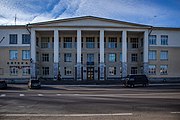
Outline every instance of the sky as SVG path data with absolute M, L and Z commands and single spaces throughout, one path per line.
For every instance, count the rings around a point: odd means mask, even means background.
M 142 24 L 155 26 L 158 27 L 180 27 L 180 0 L 0 0 L 0 25 L 15 25 L 15 15 L 16 17 L 16 24 L 19 25 L 31 23 L 47 21 L 51 20 L 68 18 L 84 16 L 92 16 L 105 18 L 112 19 L 129 22 Z

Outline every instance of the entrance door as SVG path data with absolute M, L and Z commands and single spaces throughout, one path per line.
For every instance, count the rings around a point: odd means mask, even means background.
M 94 67 L 87 67 L 87 79 L 90 80 L 94 80 Z

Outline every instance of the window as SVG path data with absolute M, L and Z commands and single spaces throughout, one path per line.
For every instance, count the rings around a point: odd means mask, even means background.
M 39 52 L 36 52 L 36 60 L 39 61 L 40 60 L 39 57 Z
M 168 45 L 168 35 L 161 35 L 161 45 Z
M 64 62 L 72 62 L 72 57 L 71 53 L 65 53 L 64 56 Z
M 22 59 L 25 60 L 29 60 L 30 58 L 30 50 L 23 50 L 22 53 Z
M 45 62 L 49 62 L 49 54 L 47 53 L 43 53 L 42 56 L 42 61 Z
M 168 73 L 168 65 L 161 65 L 160 68 L 160 74 L 163 75 L 167 75 Z
M 131 67 L 131 74 L 137 74 L 138 70 L 137 67 Z
M 30 75 L 30 67 L 28 66 L 23 66 L 22 69 L 22 74 L 25 75 Z
M 94 62 L 94 54 L 87 54 L 87 62 Z
M 137 62 L 137 61 L 138 57 L 137 59 L 138 55 L 136 54 L 131 54 L 131 61 L 133 62 Z
M 41 37 L 41 48 L 50 48 L 50 42 L 49 37 Z
M 138 38 L 130 38 L 131 46 L 131 48 L 138 48 Z
M 64 67 L 64 74 L 67 75 L 72 75 L 72 71 L 71 68 Z
M 95 42 L 94 37 L 86 37 L 86 48 L 95 48 Z
M 4 69 L 2 68 L 0 68 L 0 75 L 3 75 L 4 73 Z
M 122 62 L 122 53 L 120 53 L 120 62 Z
M 150 61 L 151 60 L 156 60 L 156 50 L 150 50 L 149 53 L 148 57 Z
M 112 75 L 110 76 L 116 75 L 116 67 L 109 67 L 109 75 Z
M 155 75 L 156 73 L 156 66 L 154 65 L 149 65 L 149 74 L 151 75 Z
M 39 47 L 39 39 L 40 38 L 36 37 L 36 46 Z
M 11 50 L 9 51 L 10 59 L 11 60 L 17 60 L 18 58 L 18 51 L 16 50 Z
M 74 48 L 78 49 L 77 48 L 77 37 L 75 37 Z
M 110 53 L 109 56 L 109 62 L 116 62 L 116 54 L 114 53 Z
M 106 37 L 104 37 L 104 48 L 106 48 Z
M 97 37 L 97 48 L 100 48 L 100 39 L 101 38 Z
M 18 67 L 16 66 L 10 66 L 10 75 L 18 75 Z
M 144 57 L 143 59 L 144 56 L 142 51 L 141 54 L 140 59 L 142 63 L 143 61 Z
M 49 67 L 42 67 L 43 71 L 43 75 L 49 75 Z
M 10 39 L 9 44 L 17 44 L 17 34 L 11 34 L 9 35 Z
M 156 35 L 150 35 L 149 38 L 149 45 L 156 45 Z
M 22 34 L 22 44 L 30 44 L 30 35 L 28 34 Z
M 168 60 L 168 51 L 161 51 L 160 54 L 160 60 Z
M 108 46 L 108 48 L 117 48 L 117 38 L 115 37 L 109 37 Z
M 64 37 L 64 48 L 72 48 L 72 37 Z

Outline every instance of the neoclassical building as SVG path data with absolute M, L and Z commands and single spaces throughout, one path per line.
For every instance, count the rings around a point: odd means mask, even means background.
M 67 80 L 117 80 L 129 74 L 146 74 L 150 78 L 158 79 L 167 78 L 167 79 L 180 78 L 180 28 L 155 27 L 147 25 L 138 24 L 90 16 L 84 16 L 82 17 L 70 18 L 44 22 L 35 23 L 24 25 L 18 25 L 0 26 L 0 79 L 13 80 L 26 80 L 30 78 L 39 77 L 51 79 L 57 79 L 58 74 L 60 74 L 62 79 Z

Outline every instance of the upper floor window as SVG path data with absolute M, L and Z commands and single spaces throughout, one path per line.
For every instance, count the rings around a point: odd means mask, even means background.
M 156 45 L 156 35 L 150 35 L 149 38 L 149 45 Z
M 161 45 L 168 45 L 168 35 L 161 35 Z
M 109 56 L 109 62 L 116 62 L 116 54 L 114 53 L 110 53 Z
M 160 59 L 163 60 L 168 60 L 168 51 L 161 51 L 160 54 Z
M 72 57 L 71 53 L 65 53 L 64 56 L 64 62 L 72 62 Z
M 72 37 L 64 37 L 64 48 L 72 48 Z
M 136 54 L 131 54 L 131 61 L 133 62 L 137 62 L 138 60 L 138 55 Z
M 49 37 L 41 37 L 41 48 L 50 48 L 50 41 Z
M 130 38 L 131 48 L 138 48 L 138 38 Z
M 94 62 L 94 54 L 87 54 L 87 62 Z
M 43 53 L 42 56 L 42 61 L 45 62 L 49 62 L 49 54 L 47 53 Z
M 109 37 L 108 46 L 108 48 L 117 48 L 117 37 Z
M 17 34 L 11 34 L 9 35 L 10 39 L 9 44 L 17 44 Z
M 95 41 L 94 37 L 86 37 L 86 48 L 95 48 Z
M 30 44 L 30 35 L 28 34 L 22 34 L 22 44 Z
M 27 60 L 30 59 L 30 50 L 23 50 L 22 53 L 22 58 L 23 60 Z
M 151 60 L 156 60 L 156 50 L 150 50 L 149 53 L 148 57 L 150 61 Z
M 16 50 L 10 50 L 9 52 L 9 56 L 11 60 L 17 60 L 18 58 L 18 51 Z

